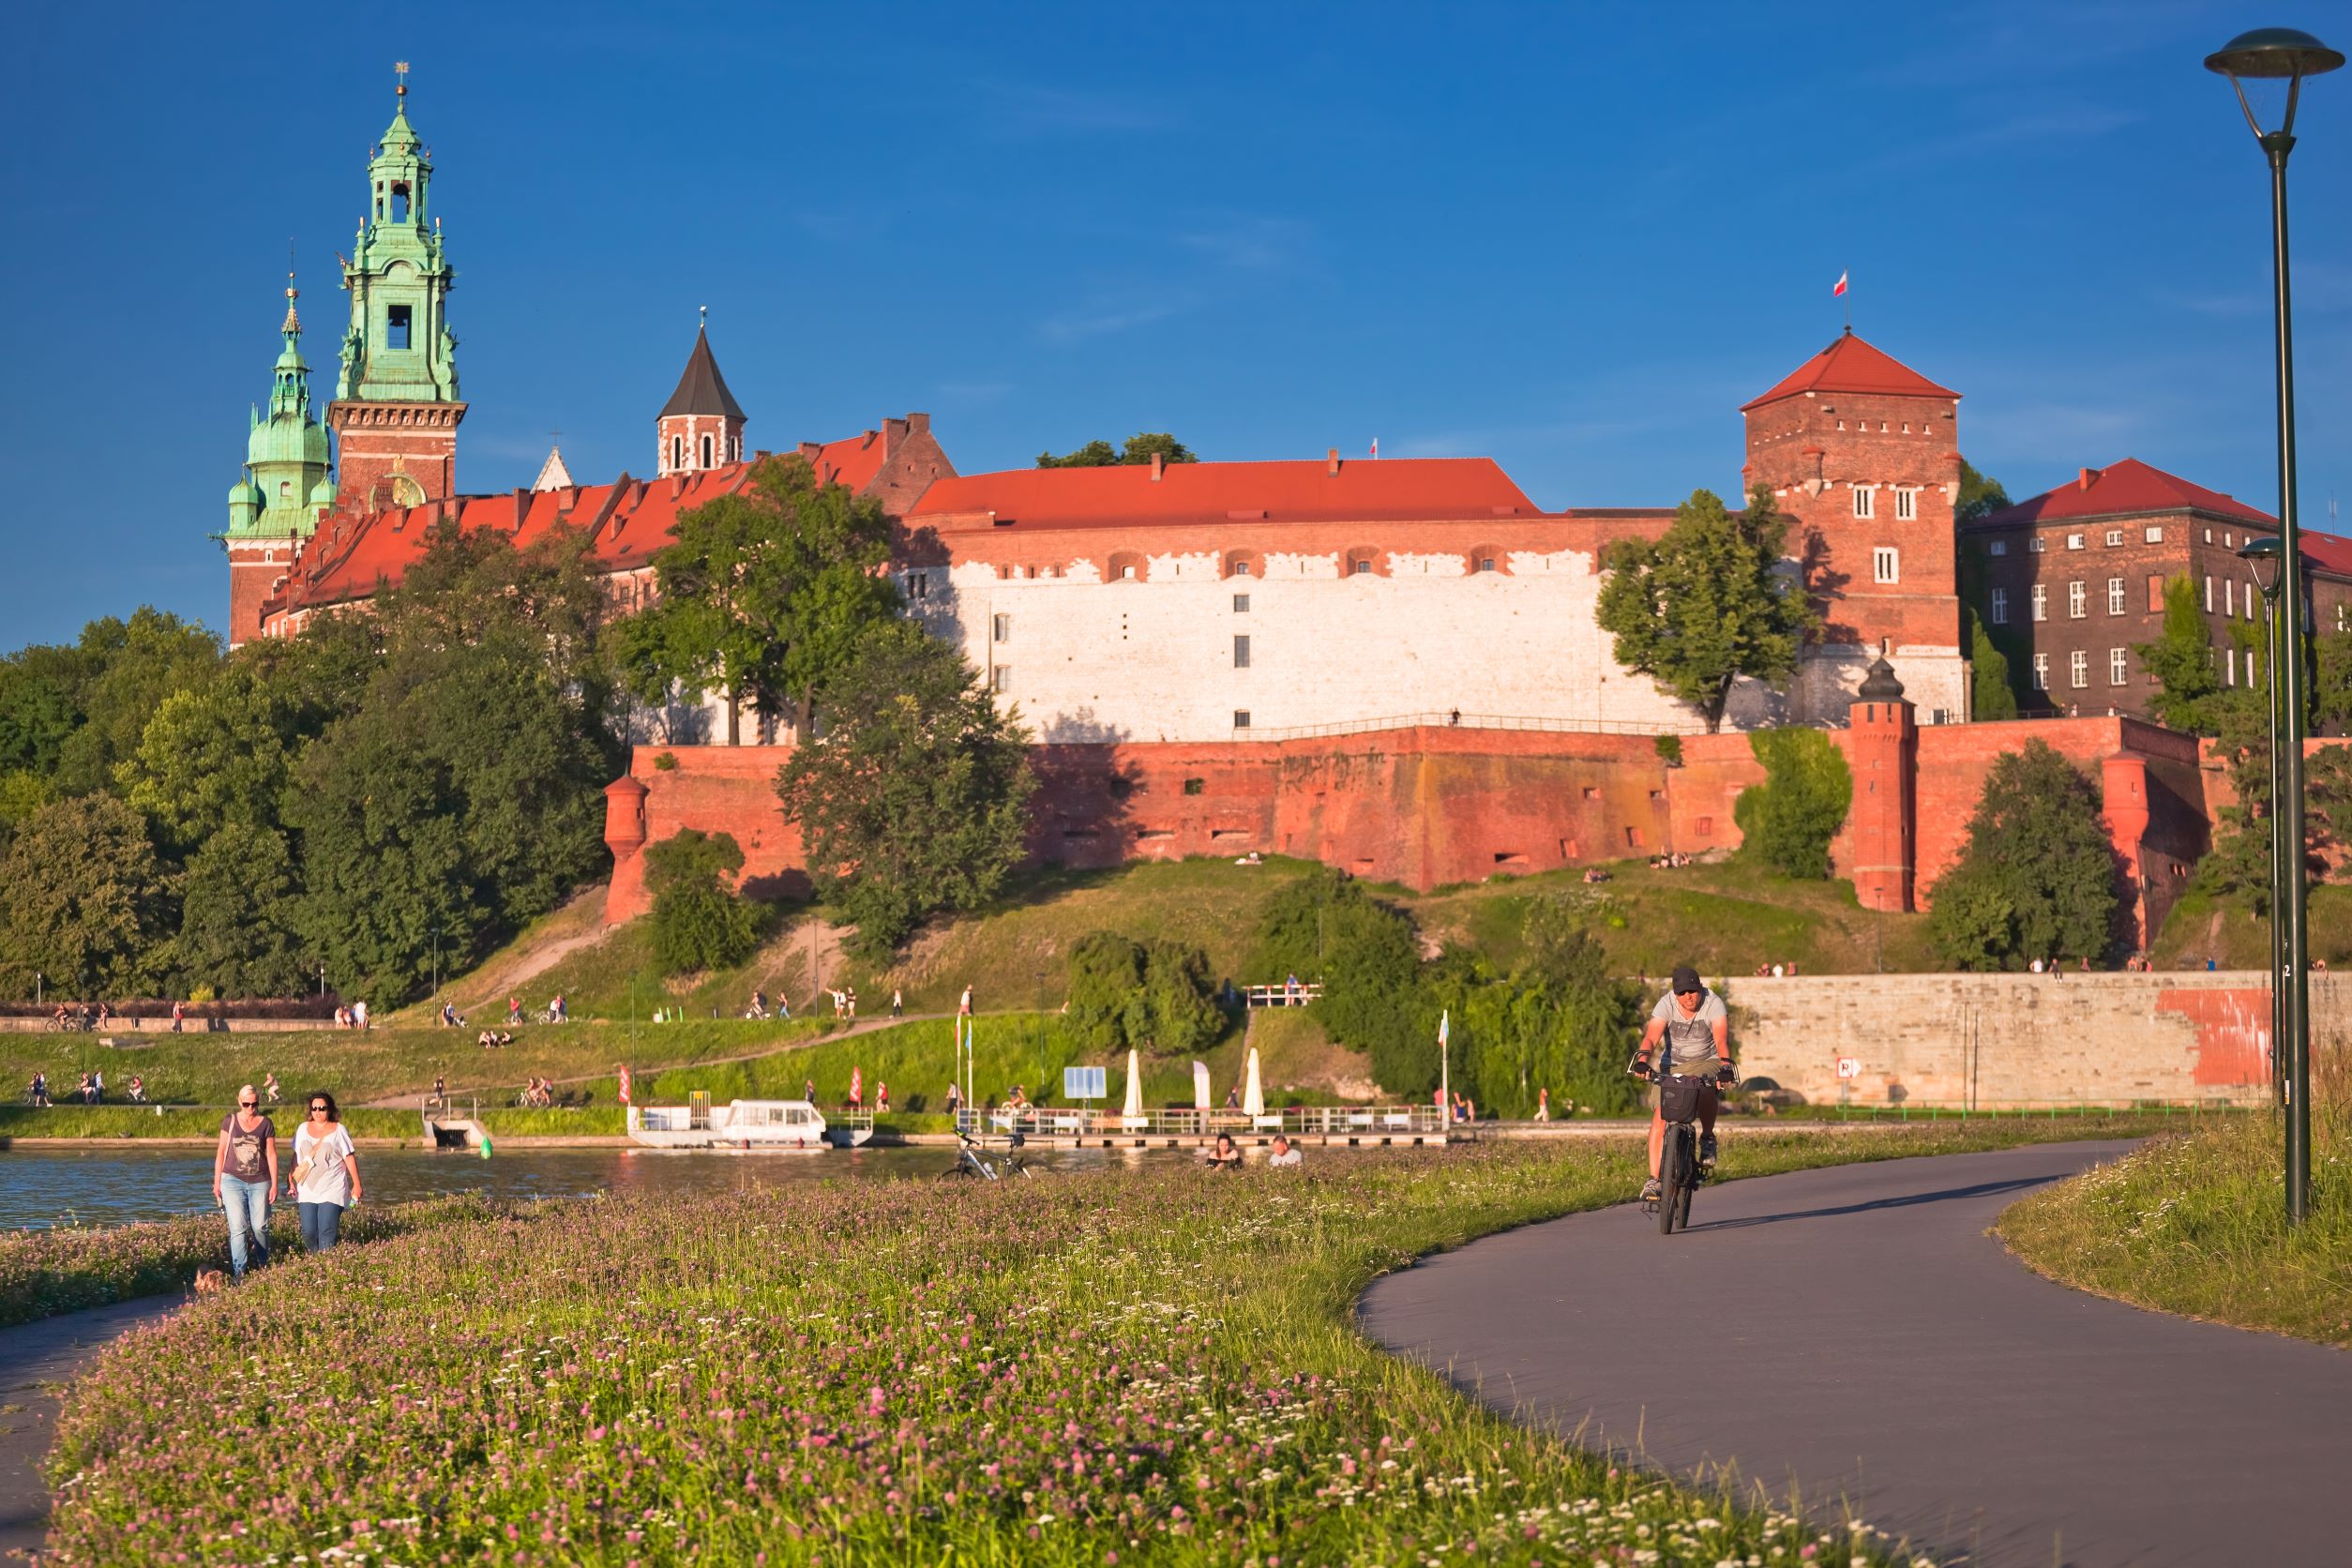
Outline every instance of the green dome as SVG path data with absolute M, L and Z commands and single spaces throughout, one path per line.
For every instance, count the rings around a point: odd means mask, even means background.
M 256 485 L 248 477 L 233 486 L 228 493 L 228 504 L 233 509 L 241 505 L 260 506 L 263 503 L 262 493 Z

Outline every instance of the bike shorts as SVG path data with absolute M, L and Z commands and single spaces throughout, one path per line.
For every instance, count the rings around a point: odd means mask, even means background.
M 1713 1089 L 1713 1078 L 1668 1076 L 1653 1089 L 1651 1105 L 1669 1123 L 1696 1121 L 1705 1102 L 1704 1094 Z

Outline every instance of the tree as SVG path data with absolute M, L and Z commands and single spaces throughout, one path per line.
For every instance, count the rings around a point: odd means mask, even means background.
M 1254 970 L 1271 980 L 1293 973 L 1323 982 L 1324 991 L 1315 1009 L 1330 1039 L 1368 1053 L 1375 1078 L 1388 1092 L 1413 1097 L 1425 1095 L 1438 1083 L 1439 1061 L 1435 1036 L 1440 1006 L 1422 987 L 1420 942 L 1408 916 L 1369 897 L 1359 884 L 1335 868 L 1319 868 L 1280 890 L 1268 902 L 1260 923 Z
M 1742 834 L 1741 851 L 1789 878 L 1826 881 L 1831 871 L 1829 846 L 1849 812 L 1852 795 L 1851 772 L 1841 752 L 1825 732 L 1805 728 L 1756 731 L 1750 735 L 1751 749 L 1766 769 L 1766 782 L 1745 789 L 1734 803 L 1734 818 Z
M 1176 1054 L 1200 1048 L 1215 1037 L 1224 1021 L 1212 998 L 1207 956 L 1199 946 L 1158 938 L 1142 943 L 1108 931 L 1096 931 L 1078 942 L 1071 951 L 1067 1014 L 1070 1027 L 1084 1047 L 1098 1053 L 1131 1048 Z
M 11 996 L 33 997 L 38 972 L 53 993 L 87 999 L 140 990 L 154 977 L 153 952 L 170 929 L 170 890 L 141 816 L 112 796 L 95 795 L 60 800 L 36 810 L 19 828 L 0 867 L 0 984 Z
M 23 773 L 43 780 L 54 774 L 60 750 L 81 718 L 68 684 L 41 667 L 37 656 L 49 650 L 27 649 L 0 662 L 0 773 Z
M 1954 504 L 1954 526 L 1963 526 L 1979 520 L 1994 512 L 2007 508 L 2012 504 L 2001 483 L 1982 474 L 1963 458 L 1961 461 L 1960 484 Z
M 189 859 L 183 882 L 180 925 L 163 960 L 184 989 L 205 987 L 223 997 L 283 997 L 302 993 L 316 972 L 299 931 L 299 884 L 287 838 L 278 829 L 231 819 L 215 827 Z
M 279 822 L 284 795 L 301 743 L 323 729 L 327 714 L 305 711 L 300 692 L 280 678 L 285 658 L 242 657 L 242 650 L 217 679 L 201 687 L 173 693 L 153 713 L 135 751 L 115 767 L 116 780 L 125 797 L 154 822 L 165 842 L 188 850 L 202 844 L 229 822 L 273 827 Z M 300 642 L 256 645 L 294 649 Z
M 1613 636 L 1615 657 L 1627 670 L 1652 676 L 1662 691 L 1696 708 L 1711 732 L 1719 729 L 1732 685 L 1742 676 L 1775 683 L 1793 674 L 1804 639 L 1819 625 L 1819 617 L 1780 568 L 1788 527 L 1767 489 L 1757 487 L 1745 512 L 1734 517 L 1710 490 L 1697 490 L 1679 508 L 1676 520 L 1656 542 L 1619 539 L 1604 554 L 1609 575 L 1600 593 L 1595 620 Z
M 2211 734 L 2217 716 L 2209 711 L 2212 701 L 2224 688 L 2214 666 L 2209 633 L 2197 601 L 2194 580 L 2184 575 L 2171 579 L 2165 585 L 2164 628 L 2157 641 L 2134 645 L 2134 654 L 2162 688 L 2149 705 L 2157 717 L 2171 728 L 2202 734 Z
M 211 632 L 171 614 L 142 606 L 127 623 L 109 618 L 85 626 L 81 648 L 82 663 L 91 672 L 74 699 L 83 719 L 58 746 L 54 782 L 61 794 L 83 794 L 114 788 L 116 765 L 136 751 L 150 717 L 172 694 L 199 688 L 215 675 L 222 659 L 219 641 Z
M 1198 457 L 1168 432 L 1138 432 L 1126 440 L 1123 448 L 1114 448 L 1108 441 L 1093 440 L 1061 457 L 1042 452 L 1036 462 L 1039 468 L 1148 465 L 1155 455 L 1169 464 L 1198 462 Z
M 2089 780 L 2047 744 L 2038 739 L 1997 759 L 1986 778 L 1959 859 L 1933 888 L 1930 929 L 1941 957 L 1961 970 L 2017 969 L 2033 957 L 2104 957 L 2118 938 L 2119 862 L 2101 820 L 2101 800 Z
M 2323 632 L 2310 640 L 2315 676 L 2311 686 L 2315 730 L 2352 735 L 2352 628 L 2341 627 L 2331 632 Z
M 1971 718 L 1978 721 L 1997 721 L 2018 717 L 2019 709 L 2007 657 L 1994 642 L 1980 616 L 1970 608 L 1965 611 L 1970 633 L 1972 683 Z
M 786 817 L 801 826 L 810 872 L 831 882 L 832 896 L 858 927 L 858 945 L 868 957 L 886 953 L 933 912 L 973 909 L 992 896 L 1023 854 L 1027 802 L 1035 783 L 1026 754 L 1028 735 L 993 700 L 961 653 L 906 621 L 891 620 L 871 627 L 852 658 L 822 688 L 828 719 L 823 733 L 795 748 L 776 777 Z
M 734 837 L 724 832 L 707 836 L 698 830 L 685 829 L 647 849 L 648 884 L 654 894 L 653 934 L 656 957 L 671 973 L 728 968 L 744 962 L 758 946 L 758 912 L 733 890 L 731 880 L 746 859 Z
M 727 696 L 727 743 L 737 744 L 742 703 L 749 700 L 769 716 L 791 716 L 804 738 L 811 730 L 819 691 L 847 666 L 866 631 L 894 615 L 899 599 L 887 575 L 890 524 L 878 501 L 859 498 L 842 485 L 820 483 L 807 460 L 793 454 L 759 462 L 749 490 L 719 498 L 681 515 L 668 545 L 653 558 L 660 593 L 652 605 L 620 626 L 620 661 L 637 696 L 659 703 L 678 686 Z

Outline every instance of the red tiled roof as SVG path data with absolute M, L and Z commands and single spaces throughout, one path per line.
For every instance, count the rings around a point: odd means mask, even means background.
M 1984 517 L 1975 527 L 2009 526 L 2090 517 L 2148 514 L 2192 509 L 2258 525 L 2274 526 L 2272 517 L 2226 494 L 2198 486 L 2134 459 L 2127 459 L 2102 469 L 2084 469 L 2080 478 Z
M 2308 561 L 2332 575 L 2352 579 L 2352 538 L 2304 531 L 2300 534 L 2301 552 Z
M 1259 520 L 1344 521 L 1425 520 L 1541 515 L 1539 509 L 1491 459 L 1349 460 L 1333 466 L 1328 460 L 1180 463 L 1167 465 L 1156 480 L 1149 465 L 1015 470 L 940 479 L 929 487 L 905 519 L 911 524 L 950 517 L 992 516 L 998 524 L 1055 528 Z
M 1763 395 L 1742 405 L 1741 413 L 1803 392 L 1875 394 L 1957 399 L 1960 394 L 1933 383 L 1852 333 L 1850 329 Z
M 801 450 L 807 456 L 817 478 L 822 483 L 838 483 L 860 494 L 875 479 L 887 457 L 890 444 L 881 432 L 867 430 L 864 434 L 822 445 L 807 444 Z

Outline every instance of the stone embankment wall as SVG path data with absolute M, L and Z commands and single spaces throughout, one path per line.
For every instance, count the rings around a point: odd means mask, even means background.
M 1814 1103 L 1997 1108 L 2058 1103 L 2260 1101 L 2270 1078 L 2269 999 L 2262 973 L 2070 973 L 2058 976 L 2025 974 L 1861 975 L 1731 979 L 1727 985 L 1735 1014 L 1735 1043 L 1742 1075 L 1770 1077 Z M 2352 1048 L 2352 981 L 2316 974 L 2311 982 L 2314 1039 Z M 1839 1077 L 1841 1059 L 1850 1063 L 1851 1077 Z

